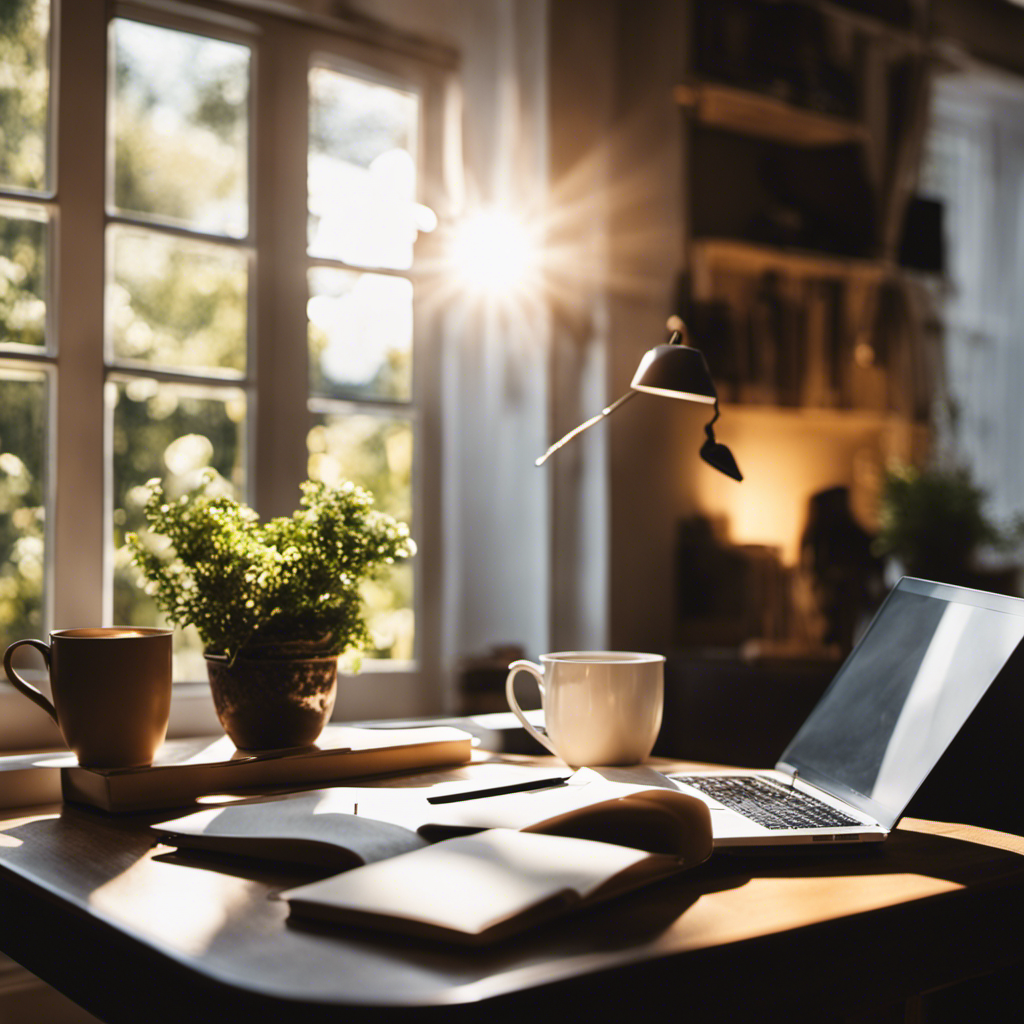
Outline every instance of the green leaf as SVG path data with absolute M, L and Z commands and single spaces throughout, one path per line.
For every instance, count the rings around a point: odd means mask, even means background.
M 153 533 L 170 542 L 164 553 L 158 553 L 135 533 L 126 537 L 131 554 L 158 606 L 176 626 L 194 625 L 205 645 L 234 659 L 242 650 L 251 653 L 259 643 L 299 640 L 315 642 L 330 654 L 361 650 L 368 640 L 363 607 L 358 592 L 360 583 L 396 560 L 412 557 L 416 549 L 407 526 L 373 507 L 373 495 L 349 482 L 333 487 L 307 480 L 301 487 L 300 507 L 290 518 L 280 517 L 261 525 L 253 509 L 228 497 L 207 495 L 208 480 L 175 502 L 168 501 L 160 481 L 153 481 L 144 513 Z

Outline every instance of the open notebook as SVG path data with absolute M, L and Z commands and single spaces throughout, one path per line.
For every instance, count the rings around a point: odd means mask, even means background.
M 579 906 L 604 900 L 702 863 L 712 851 L 710 814 L 703 802 L 680 792 L 653 770 L 601 773 L 584 768 L 568 777 L 543 778 L 523 766 L 479 765 L 459 780 L 416 788 L 339 787 L 215 807 L 151 826 L 161 840 L 184 851 L 264 859 L 287 869 L 292 864 L 345 873 L 282 893 L 296 920 L 311 918 L 467 943 L 491 942 Z

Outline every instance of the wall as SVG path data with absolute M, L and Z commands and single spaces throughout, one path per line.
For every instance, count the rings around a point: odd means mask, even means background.
M 879 473 L 890 457 L 905 461 L 926 449 L 927 429 L 878 418 L 784 415 L 727 409 L 715 431 L 732 449 L 747 478 L 739 485 L 704 466 L 698 459 L 702 411 L 655 399 L 634 401 L 610 423 L 610 639 L 613 647 L 663 649 L 670 644 L 673 596 L 672 561 L 677 520 L 695 511 L 729 519 L 732 542 L 773 545 L 786 564 L 795 564 L 810 495 L 834 484 L 851 487 L 853 512 L 866 527 L 875 526 Z M 642 350 L 659 339 L 675 285 L 674 274 L 687 265 L 681 246 L 689 226 L 682 200 L 687 186 L 686 144 L 681 115 L 669 98 L 685 67 L 687 4 L 650 0 L 638 19 L 635 4 L 619 4 L 617 145 L 613 181 L 635 180 L 644 200 L 614 213 L 608 400 L 623 392 Z M 1003 0 L 937 0 L 932 6 L 934 31 L 948 52 L 957 50 L 1008 69 L 1024 71 L 1024 5 Z
M 599 412 L 608 402 L 606 354 L 609 346 L 609 220 L 614 200 L 611 177 L 615 105 L 616 6 L 612 0 L 561 0 L 550 7 L 549 67 L 550 169 L 551 186 L 548 245 L 552 256 L 546 268 L 553 323 L 550 371 L 549 438 L 554 441 Z M 608 433 L 603 425 L 587 431 L 553 456 L 543 469 L 551 485 L 551 645 L 553 650 L 600 649 L 608 645 L 608 560 L 609 536 Z
M 869 417 L 829 417 L 827 413 L 804 415 L 795 411 L 781 415 L 765 410 L 730 410 L 716 426 L 716 434 L 741 458 L 745 478 L 740 488 L 719 474 L 701 474 L 698 501 L 702 513 L 729 521 L 728 539 L 733 543 L 764 545 L 776 548 L 784 565 L 796 565 L 810 496 L 831 486 L 844 485 L 851 489 L 851 509 L 861 524 L 870 530 L 877 526 L 877 498 L 882 468 L 890 457 L 905 463 L 911 455 L 914 431 L 894 421 L 883 426 Z
M 607 355 L 608 398 L 624 393 L 646 349 L 667 340 L 666 324 L 677 275 L 683 263 L 684 218 L 683 189 L 685 158 L 682 117 L 671 96 L 684 70 L 687 34 L 686 4 L 648 1 L 640 19 L 633 4 L 618 3 L 616 124 L 612 134 L 612 187 L 616 198 L 612 212 L 609 349 Z M 641 394 L 608 421 L 611 536 L 609 558 L 610 645 L 616 649 L 665 650 L 672 634 L 673 606 L 672 552 L 677 519 L 692 502 L 692 478 L 703 469 L 696 456 L 702 437 L 693 405 Z

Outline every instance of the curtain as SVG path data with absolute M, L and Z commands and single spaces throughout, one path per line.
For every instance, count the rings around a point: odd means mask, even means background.
M 969 467 L 975 483 L 987 492 L 989 514 L 1003 523 L 1024 511 L 1024 474 L 1021 463 L 1024 440 L 1024 127 L 1024 88 L 974 74 L 942 75 L 936 82 L 921 182 L 922 191 L 944 201 L 948 287 L 942 300 L 947 407 L 939 410 L 937 442 L 943 460 Z

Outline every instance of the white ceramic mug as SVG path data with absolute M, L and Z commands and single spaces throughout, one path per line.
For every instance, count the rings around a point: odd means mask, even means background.
M 661 725 L 663 710 L 663 656 L 645 653 L 596 651 L 551 653 L 540 656 L 541 665 L 523 660 L 512 662 L 505 686 L 508 704 L 530 735 L 572 767 L 635 764 L 644 760 L 652 750 Z M 542 734 L 528 722 L 514 695 L 514 682 L 519 671 L 533 675 L 541 693 L 547 735 Z

